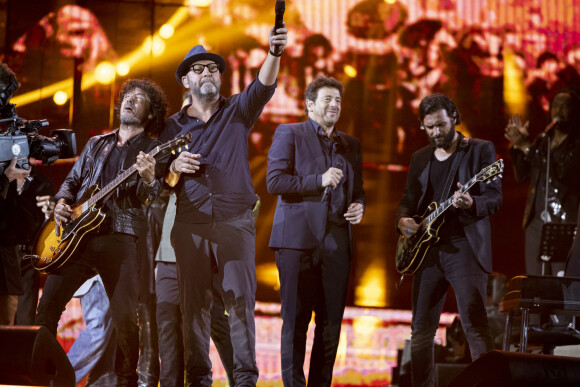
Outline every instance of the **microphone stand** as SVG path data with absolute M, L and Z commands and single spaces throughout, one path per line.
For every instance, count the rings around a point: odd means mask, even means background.
M 548 210 L 549 184 L 550 174 L 550 168 L 551 146 L 551 138 L 548 132 L 546 136 L 547 140 L 547 152 L 546 167 L 545 190 L 545 195 L 544 212 L 542 217 L 541 217 L 544 222 L 544 224 L 549 223 L 551 219 Z M 542 276 L 546 275 L 546 271 L 547 261 L 542 260 Z M 551 275 L 551 269 L 549 273 Z

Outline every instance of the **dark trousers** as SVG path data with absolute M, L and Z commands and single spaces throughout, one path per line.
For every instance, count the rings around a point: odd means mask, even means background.
M 161 365 L 160 382 L 162 386 L 183 386 L 184 380 L 183 339 L 181 322 L 182 318 L 179 303 L 179 293 L 176 264 L 169 262 L 157 262 L 156 286 L 157 296 L 157 310 L 159 353 Z M 229 386 L 234 386 L 233 369 L 233 349 L 230 338 L 228 321 L 223 303 L 218 295 L 214 293 L 214 302 L 211 315 L 211 337 L 217 349 L 228 377 Z
M 306 337 L 313 310 L 315 313 L 315 333 L 310 362 L 308 386 L 330 386 L 332 381 L 332 373 L 340 337 L 341 326 L 346 300 L 350 267 L 350 254 L 348 228 L 329 225 L 323 242 L 317 250 L 276 249 L 276 261 L 280 278 L 281 313 L 283 319 L 281 345 L 282 378 L 285 387 L 305 386 L 304 364 L 306 347 Z
M 111 314 L 117 337 L 117 347 L 115 369 L 117 376 L 117 385 L 126 385 L 135 386 L 137 382 L 138 340 L 137 309 L 138 297 L 137 293 L 138 285 L 138 279 L 136 244 L 136 237 L 126 234 L 115 233 L 111 234 L 98 234 L 85 237 L 81 242 L 75 253 L 63 267 L 49 275 L 44 286 L 36 317 L 36 324 L 46 326 L 55 336 L 58 323 L 65 306 L 82 283 L 93 275 L 95 270 L 100 274 L 110 301 Z
M 4 275 L 8 275 L 11 278 L 6 278 L 7 293 L 13 295 L 18 295 L 18 302 L 14 318 L 14 325 L 33 325 L 34 323 L 38 301 L 39 287 L 39 272 L 33 268 L 30 260 L 21 258 L 26 254 L 32 253 L 32 245 L 19 245 L 4 246 L 0 247 L 0 269 Z M 2 270 L 4 266 L 8 270 Z
M 488 275 L 480 266 L 467 240 L 464 238 L 454 242 L 452 246 L 447 245 L 431 247 L 421 267 L 415 274 L 413 278 L 413 287 L 411 357 L 413 386 L 435 386 L 434 363 L 434 339 L 439 323 L 449 285 L 451 285 L 455 293 L 460 320 L 465 333 L 473 361 L 489 351 L 493 350 L 493 341 L 487 318 L 485 306 L 487 281 Z
M 39 292 L 39 272 L 33 268 L 30 260 L 26 259 L 21 261 L 21 280 L 24 294 L 18 296 L 18 304 L 15 317 L 15 325 L 33 325 L 35 320 L 36 310 L 38 302 Z
M 242 215 L 227 221 L 198 224 L 189 224 L 176 221 L 171 234 L 171 242 L 175 250 L 177 263 L 181 311 L 183 315 L 184 357 L 188 384 L 198 386 L 211 386 L 212 382 L 211 362 L 209 356 L 209 345 L 211 330 L 212 308 L 216 298 L 220 295 L 227 312 L 230 331 L 230 337 L 233 348 L 234 377 L 236 386 L 249 385 L 254 387 L 258 378 L 255 349 L 255 324 L 254 317 L 256 282 L 255 269 L 255 227 L 251 212 L 249 210 Z

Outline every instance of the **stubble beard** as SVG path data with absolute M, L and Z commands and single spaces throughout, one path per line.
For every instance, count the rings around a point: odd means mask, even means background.
M 126 125 L 138 125 L 142 123 L 142 122 L 137 116 L 128 114 L 127 113 L 123 113 L 120 118 L 121 124 Z

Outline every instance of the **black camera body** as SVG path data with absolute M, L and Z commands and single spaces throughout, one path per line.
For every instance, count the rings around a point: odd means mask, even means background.
M 49 125 L 48 120 L 25 120 L 17 116 L 14 104 L 7 104 L 0 108 L 0 124 L 6 125 L 6 129 L 0 130 L 0 173 L 3 173 L 4 168 L 9 164 L 14 157 L 17 157 L 17 167 L 25 169 L 29 169 L 29 156 L 41 161 L 44 165 L 50 165 L 60 158 L 72 158 L 76 156 L 76 138 L 74 132 L 69 129 L 59 129 L 51 131 L 50 137 L 43 136 L 38 133 L 40 128 Z

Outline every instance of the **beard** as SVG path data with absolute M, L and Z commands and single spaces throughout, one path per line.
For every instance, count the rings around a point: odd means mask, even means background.
M 452 145 L 454 137 L 456 132 L 454 127 L 452 127 L 449 132 L 445 135 L 434 137 L 429 137 L 429 140 L 431 144 L 437 148 L 446 149 L 448 149 Z
M 140 119 L 136 116 L 127 112 L 123 112 L 120 117 L 120 120 L 121 124 L 126 125 L 138 125 L 142 123 L 142 120 Z
M 191 93 L 198 99 L 205 102 L 213 101 L 219 93 L 221 86 L 221 79 L 217 80 L 209 79 L 204 82 L 202 82 L 200 86 L 195 85 L 195 86 L 191 88 Z

